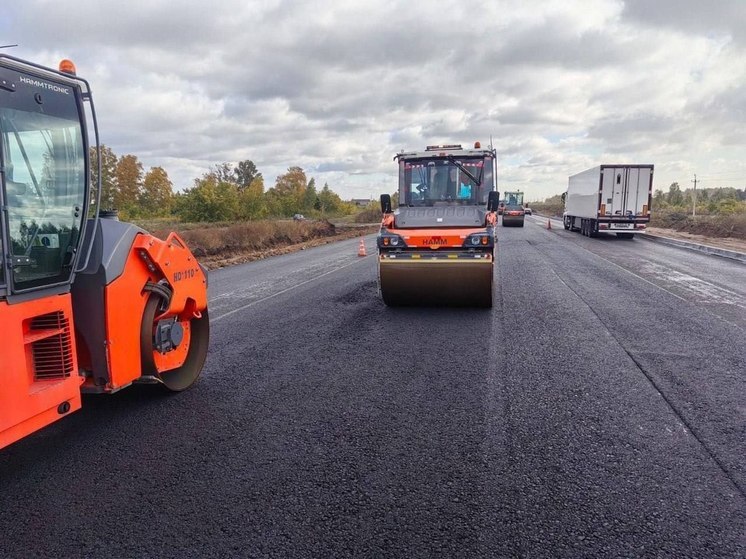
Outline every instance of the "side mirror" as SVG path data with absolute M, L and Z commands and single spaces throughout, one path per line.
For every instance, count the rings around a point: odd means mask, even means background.
M 499 192 L 495 191 L 490 191 L 488 195 L 488 200 L 487 207 L 488 211 L 492 212 L 497 211 L 499 203 Z
M 561 198 L 562 202 L 564 203 L 566 202 L 567 192 L 563 192 L 565 193 L 562 193 Z
M 385 214 L 391 213 L 392 209 L 391 200 L 391 196 L 388 194 L 382 194 L 380 198 L 381 208 L 382 212 Z

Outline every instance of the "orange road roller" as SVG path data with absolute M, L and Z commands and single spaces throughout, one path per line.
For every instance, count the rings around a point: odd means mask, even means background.
M 186 389 L 197 379 L 203 367 L 208 347 L 207 273 L 180 238 L 174 232 L 162 241 L 134 225 L 120 222 L 110 212 L 102 217 L 99 211 L 101 184 L 92 184 L 89 157 L 100 148 L 94 106 L 88 82 L 76 76 L 73 63 L 62 61 L 59 71 L 6 55 L 0 55 L 0 274 L 0 329 L 4 342 L 0 364 L 0 449 L 81 408 L 81 393 L 113 393 L 136 382 L 156 383 L 174 392 Z
M 512 192 L 504 191 L 505 203 L 502 214 L 502 225 L 505 227 L 509 226 L 524 227 L 525 214 L 524 203 L 524 197 L 523 193 L 519 191 Z
M 394 157 L 399 166 L 399 207 L 393 211 L 391 197 L 385 194 L 380 197 L 383 216 L 380 232 L 377 238 L 378 254 L 379 288 L 386 305 L 472 306 L 492 307 L 497 214 L 499 195 L 495 188 L 497 162 L 494 148 L 483 149 L 478 141 L 472 149 L 465 149 L 460 145 L 436 145 L 417 152 L 401 152 Z

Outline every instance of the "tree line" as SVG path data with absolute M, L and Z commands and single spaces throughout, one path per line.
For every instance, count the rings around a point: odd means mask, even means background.
M 696 205 L 698 213 L 718 215 L 727 214 L 746 213 L 746 188 L 738 189 L 727 187 L 717 188 L 700 188 L 696 190 Z M 658 188 L 654 193 L 653 202 L 653 208 L 667 210 L 685 212 L 691 211 L 693 206 L 695 193 L 693 188 L 682 190 L 678 182 L 672 182 L 667 193 Z
M 142 217 L 162 217 L 170 215 L 173 205 L 173 185 L 163 167 L 152 167 L 146 173 L 142 164 L 135 155 L 117 156 L 112 149 L 104 145 L 100 148 L 101 162 L 101 208 L 111 210 L 116 208 L 125 218 Z M 98 169 L 97 151 L 92 147 L 90 161 L 93 184 L 96 184 Z
M 109 146 L 101 146 L 101 208 L 118 210 L 123 219 L 173 217 L 185 222 L 204 222 L 250 220 L 274 217 L 289 217 L 295 214 L 317 217 L 332 216 L 353 213 L 356 206 L 345 202 L 326 184 L 319 190 L 313 177 L 309 179 L 302 168 L 295 166 L 288 168 L 287 172 L 278 176 L 273 187 L 265 190 L 264 179 L 252 160 L 245 160 L 234 164 L 226 162 L 214 165 L 210 170 L 194 180 L 193 186 L 181 192 L 174 192 L 173 185 L 163 167 L 151 167 L 146 173 L 142 164 L 135 155 L 117 156 Z M 96 151 L 92 149 L 91 172 L 95 184 L 98 168 Z

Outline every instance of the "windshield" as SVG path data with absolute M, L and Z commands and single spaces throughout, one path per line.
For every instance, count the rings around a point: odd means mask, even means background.
M 4 101 L 0 111 L 0 140 L 2 144 L 3 196 L 7 209 L 6 238 L 9 242 L 2 252 L 9 255 L 12 285 L 15 291 L 65 282 L 70 278 L 84 212 L 86 169 L 85 149 L 80 121 L 57 117 L 39 112 L 6 107 Z M 69 97 L 64 113 L 77 115 L 74 96 Z
M 407 206 L 457 205 L 481 205 L 486 203 L 487 194 L 492 188 L 492 158 L 478 158 L 437 158 L 400 161 L 400 198 Z
M 506 207 L 510 207 L 513 208 L 518 207 L 522 207 L 524 198 L 522 192 L 505 192 L 505 203 Z

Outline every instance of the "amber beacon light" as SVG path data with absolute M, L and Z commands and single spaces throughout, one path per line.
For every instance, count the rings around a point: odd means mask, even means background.
M 67 59 L 62 59 L 59 64 L 59 70 L 60 72 L 72 75 L 76 75 L 76 69 L 75 65 L 71 60 Z

